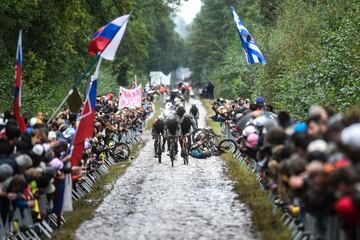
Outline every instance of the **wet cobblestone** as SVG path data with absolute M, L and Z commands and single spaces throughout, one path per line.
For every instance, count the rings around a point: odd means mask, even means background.
M 165 157 L 162 164 L 158 164 L 153 155 L 153 142 L 148 131 L 143 138 L 147 142 L 145 146 L 124 175 L 118 179 L 112 190 L 95 212 L 95 217 L 83 223 L 76 233 L 77 239 L 176 239 L 254 239 L 254 235 L 251 230 L 250 214 L 248 208 L 237 200 L 237 196 L 232 190 L 233 184 L 225 174 L 225 163 L 217 157 L 213 157 L 206 159 L 189 159 L 189 165 L 184 165 L 180 155 L 172 168 L 169 157 Z M 206 113 L 204 107 L 199 107 L 201 118 L 199 122 L 200 126 L 204 126 Z M 193 100 L 199 106 L 201 102 Z

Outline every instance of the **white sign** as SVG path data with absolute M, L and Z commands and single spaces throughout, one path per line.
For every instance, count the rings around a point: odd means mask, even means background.
M 141 105 L 142 89 L 140 84 L 139 86 L 133 89 L 128 89 L 121 87 L 120 86 L 119 95 L 119 109 L 126 108 L 124 107 L 133 108 L 140 107 Z
M 161 79 L 161 83 L 164 85 L 170 86 L 171 82 L 171 74 L 170 72 L 167 76 L 163 74 L 162 78 Z
M 153 86 L 157 86 L 161 84 L 166 85 L 170 85 L 171 81 L 171 73 L 168 75 L 166 75 L 159 71 L 155 71 L 157 72 L 150 72 L 151 81 L 151 85 Z
M 151 86 L 156 86 L 161 84 L 161 78 L 162 72 L 150 72 L 151 82 Z

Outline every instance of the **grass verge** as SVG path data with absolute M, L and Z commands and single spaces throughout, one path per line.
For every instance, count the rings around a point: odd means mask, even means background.
M 75 239 L 75 232 L 82 222 L 91 219 L 95 210 L 100 204 L 105 197 L 110 191 L 113 187 L 108 187 L 109 185 L 113 185 L 117 179 L 125 173 L 127 168 L 132 164 L 130 160 L 120 162 L 110 167 L 108 174 L 95 183 L 91 193 L 84 197 L 84 198 L 74 202 L 74 211 L 65 214 L 65 218 L 66 222 L 63 226 L 55 230 L 51 238 L 57 240 L 71 239 Z M 142 149 L 145 143 L 141 141 L 136 145 L 132 148 L 130 156 L 136 157 L 141 149 Z
M 238 195 L 240 200 L 248 206 L 251 210 L 251 218 L 255 228 L 259 233 L 261 239 L 268 240 L 286 240 L 291 239 L 291 234 L 288 228 L 281 223 L 280 218 L 281 217 L 279 213 L 274 213 L 272 204 L 270 203 L 268 198 L 269 196 L 267 192 L 260 190 L 258 181 L 256 179 L 255 175 L 249 172 L 246 167 L 237 160 L 230 154 L 223 154 L 222 159 L 226 162 L 227 168 L 227 174 L 231 180 L 235 182 L 234 190 Z M 221 128 L 219 123 L 212 121 L 208 118 L 207 123 L 215 132 L 220 133 Z M 207 100 L 203 101 L 208 113 L 212 113 L 211 102 Z

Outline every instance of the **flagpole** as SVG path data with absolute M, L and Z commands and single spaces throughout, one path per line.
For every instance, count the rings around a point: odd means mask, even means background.
M 50 123 L 53 118 L 54 118 L 56 114 L 61 108 L 65 103 L 69 96 L 73 93 L 74 89 L 72 88 L 68 93 L 67 95 L 62 101 L 58 107 L 54 112 L 50 118 L 49 119 L 47 123 L 48 124 Z
M 78 86 L 88 73 L 95 64 L 99 58 L 100 57 L 100 53 L 98 53 L 94 59 L 88 66 L 84 71 L 80 77 L 72 87 L 65 98 L 64 98 L 60 104 L 56 109 L 54 113 L 52 115 L 47 122 L 47 124 L 49 124 L 55 116 L 56 114 L 61 108 L 65 103 L 69 96 L 73 93 L 74 89 Z
M 78 80 L 77 81 L 73 86 L 72 88 L 76 87 L 80 84 L 82 80 L 87 74 L 95 64 L 98 60 L 100 57 L 100 53 L 97 53 L 96 57 L 94 59 L 90 64 L 85 70 Z

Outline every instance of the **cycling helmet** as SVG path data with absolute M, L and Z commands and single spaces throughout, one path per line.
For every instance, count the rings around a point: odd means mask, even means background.
M 182 103 L 181 99 L 177 97 L 175 97 L 174 100 L 175 105 L 178 105 Z
M 169 109 L 165 109 L 162 113 L 163 120 L 164 119 L 171 119 L 175 117 L 176 113 L 174 110 Z
M 172 108 L 172 104 L 169 102 L 165 104 L 165 109 L 168 110 Z
M 183 116 L 183 118 L 192 118 L 192 115 L 188 113 L 185 113 Z

